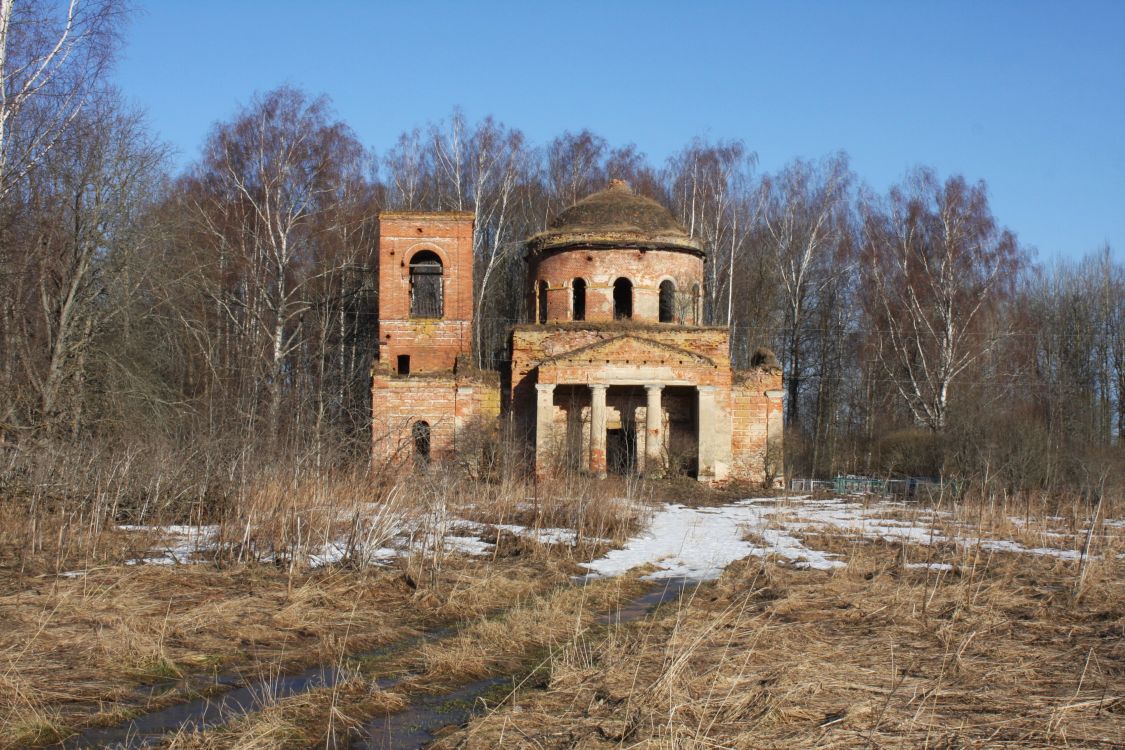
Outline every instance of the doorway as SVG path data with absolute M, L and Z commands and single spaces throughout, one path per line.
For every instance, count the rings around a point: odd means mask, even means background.
M 629 475 L 635 473 L 636 463 L 636 431 L 631 425 L 616 429 L 607 430 L 606 453 L 607 473 L 619 475 Z
M 673 475 L 680 475 L 694 478 L 698 476 L 698 453 L 699 445 L 697 395 L 695 387 L 669 386 L 663 393 L 663 404 L 668 416 L 666 442 L 668 457 L 668 472 Z

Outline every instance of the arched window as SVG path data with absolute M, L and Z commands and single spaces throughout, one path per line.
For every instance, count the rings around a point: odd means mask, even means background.
M 431 445 L 431 428 L 427 421 L 417 421 L 412 426 L 412 436 L 414 452 L 414 461 L 416 466 L 423 466 L 428 465 L 430 461 Z
M 410 317 L 425 318 L 439 318 L 443 316 L 443 290 L 442 279 L 443 269 L 441 259 L 433 251 L 420 251 L 411 258 L 409 267 L 410 281 Z
M 633 284 L 628 278 L 618 278 L 613 284 L 614 316 L 615 319 L 631 319 L 633 314 Z
M 548 292 L 549 286 L 547 281 L 542 280 L 538 282 L 537 307 L 537 319 L 538 323 L 543 324 L 547 323 L 548 313 Z
M 692 286 L 691 296 L 692 294 L 692 305 L 693 325 L 700 325 L 702 320 L 701 307 L 701 298 L 700 285 L 697 283 Z
M 586 309 L 586 282 L 581 278 L 577 278 L 572 281 L 572 319 L 575 321 L 584 321 Z
M 663 280 L 659 286 L 659 322 L 664 323 L 671 323 L 675 321 L 675 285 L 673 281 L 669 280 Z

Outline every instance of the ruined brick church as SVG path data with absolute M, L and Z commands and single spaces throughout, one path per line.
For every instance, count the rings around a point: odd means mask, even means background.
M 607 473 L 688 474 L 704 482 L 766 482 L 780 475 L 782 436 L 782 375 L 771 353 L 760 349 L 748 371 L 731 368 L 728 327 L 702 325 L 706 253 L 665 208 L 617 181 L 559 214 L 547 230 L 526 240 L 529 306 L 535 320 L 512 327 L 507 360 L 499 372 L 476 370 L 471 353 L 473 322 L 473 214 L 460 212 L 386 212 L 380 215 L 378 258 L 379 311 L 377 356 L 372 379 L 374 465 L 409 466 L 454 459 L 477 461 L 483 437 L 503 429 L 508 443 L 523 449 L 529 466 L 539 478 L 570 469 L 605 477 Z

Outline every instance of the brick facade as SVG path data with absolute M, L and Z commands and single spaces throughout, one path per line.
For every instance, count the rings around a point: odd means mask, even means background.
M 400 377 L 376 366 L 372 381 L 373 421 L 372 425 L 373 465 L 377 469 L 389 466 L 412 466 L 416 459 L 414 424 L 424 422 L 429 428 L 429 460 L 436 462 L 455 460 L 469 448 L 479 448 L 481 441 L 494 433 L 500 413 L 499 382 L 497 373 L 474 373 L 470 375 L 436 375 Z M 459 457 L 470 463 L 476 459 L 470 454 Z
M 531 274 L 533 294 L 538 295 L 542 288 L 538 282 L 546 282 L 548 323 L 574 321 L 572 284 L 575 279 L 582 279 L 586 285 L 585 321 L 610 321 L 614 319 L 614 281 L 620 278 L 627 278 L 633 285 L 633 321 L 656 323 L 659 319 L 659 290 L 661 282 L 670 281 L 674 284 L 673 323 L 696 326 L 699 316 L 704 266 L 703 258 L 695 255 L 663 250 L 620 249 L 556 252 L 535 259 Z M 537 298 L 532 300 L 531 309 L 539 310 Z
M 771 367 L 747 371 L 737 372 L 732 387 L 732 442 L 733 473 L 737 476 L 744 476 L 760 483 L 781 475 L 780 421 L 782 416 L 782 377 L 780 369 Z
M 609 324 L 598 326 L 571 323 L 558 325 L 523 325 L 514 327 L 511 346 L 511 400 L 515 422 L 524 426 L 527 433 L 534 424 L 535 383 L 540 382 L 570 382 L 572 377 L 595 378 L 594 383 L 600 375 L 596 370 L 585 372 L 575 360 L 561 367 L 562 381 L 558 380 L 560 370 L 557 360 L 568 353 L 629 335 L 636 338 L 652 340 L 702 356 L 710 365 L 699 363 L 680 365 L 676 356 L 676 367 L 685 380 L 700 378 L 704 384 L 730 387 L 730 370 L 728 357 L 729 331 L 725 328 L 684 327 L 655 324 Z M 621 364 L 624 345 L 618 345 L 617 351 L 592 352 L 589 358 L 604 361 L 606 365 Z M 538 365 L 555 362 L 547 381 L 543 381 Z M 717 361 L 719 369 L 712 368 Z M 721 365 L 726 362 L 725 373 Z
M 780 475 L 782 440 L 782 376 L 771 354 L 749 371 L 733 371 L 729 357 L 730 331 L 725 327 L 699 325 L 705 258 L 699 243 L 688 237 L 664 208 L 616 184 L 565 211 L 549 230 L 529 240 L 530 298 L 537 320 L 541 309 L 547 321 L 514 326 L 511 336 L 509 381 L 503 396 L 516 439 L 528 447 L 538 477 L 568 469 L 602 476 L 609 472 L 689 472 L 702 481 L 771 481 Z M 373 467 L 408 467 L 453 459 L 472 465 L 501 419 L 500 375 L 463 367 L 470 360 L 473 302 L 473 216 L 465 213 L 387 213 L 380 216 L 379 263 L 380 316 L 378 356 L 372 371 Z M 419 256 L 441 266 L 441 314 L 420 315 L 412 305 L 411 259 Z M 615 303 L 614 282 L 623 278 L 632 283 L 627 320 Z M 575 321 L 574 280 L 585 282 L 584 319 Z M 661 282 L 674 283 L 674 293 L 665 297 L 665 322 L 661 322 Z
M 471 346 L 473 313 L 473 238 L 474 216 L 470 213 L 424 213 L 386 212 L 380 215 L 378 252 L 379 274 L 379 361 L 395 367 L 400 355 L 409 357 L 410 373 L 452 371 L 457 357 L 469 354 Z M 442 261 L 442 317 L 420 317 L 411 314 L 411 287 L 410 264 L 412 258 L 424 250 L 433 253 Z

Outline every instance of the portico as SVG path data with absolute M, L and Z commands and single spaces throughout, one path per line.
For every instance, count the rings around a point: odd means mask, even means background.
M 615 379 L 610 382 L 564 383 L 537 383 L 536 426 L 536 470 L 541 476 L 550 472 L 554 461 L 602 478 L 611 473 L 643 474 L 650 477 L 663 476 L 672 460 L 677 471 L 688 471 L 706 482 L 725 477 L 730 465 L 729 451 L 725 456 L 721 446 L 730 445 L 730 412 L 716 403 L 716 386 L 698 386 L 678 380 L 661 382 Z

